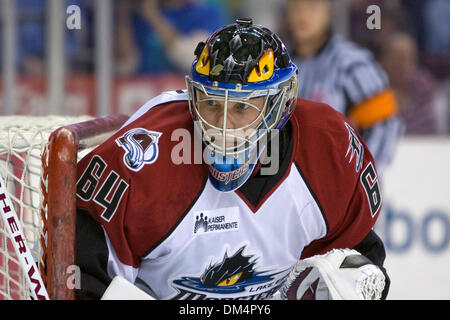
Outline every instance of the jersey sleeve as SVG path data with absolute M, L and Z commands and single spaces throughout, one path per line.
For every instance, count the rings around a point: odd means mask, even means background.
M 142 257 L 154 243 L 159 240 L 160 233 L 156 232 L 158 225 L 154 213 L 163 211 L 156 201 L 169 187 L 163 187 L 163 182 L 168 180 L 175 171 L 172 164 L 170 151 L 173 143 L 170 138 L 173 128 L 184 127 L 184 123 L 189 116 L 185 103 L 174 98 L 175 93 L 168 92 L 154 98 L 137 111 L 122 127 L 108 139 L 80 160 L 77 165 L 77 207 L 86 212 L 104 229 L 109 246 L 114 249 L 118 261 L 122 264 L 135 268 L 139 267 Z M 179 116 L 173 122 L 170 117 L 174 114 Z
M 77 211 L 76 236 L 76 263 L 80 270 L 80 285 L 76 290 L 76 298 L 82 300 L 99 299 L 101 298 L 115 275 L 119 275 L 133 282 L 136 277 L 137 269 L 129 265 L 121 263 L 116 254 L 114 249 L 111 245 L 107 235 L 101 225 L 96 222 L 89 213 L 79 208 Z
M 177 128 L 193 137 L 192 131 L 183 128 L 191 128 L 192 121 L 184 92 L 178 93 L 163 93 L 151 100 L 134 114 L 130 118 L 121 129 L 79 161 L 77 167 L 77 213 L 86 215 L 100 227 L 101 232 L 96 228 L 97 237 L 91 239 L 104 253 L 107 248 L 107 260 L 101 259 L 105 254 L 92 255 L 99 263 L 87 262 L 84 272 L 98 275 L 101 279 L 105 278 L 105 267 L 109 278 L 119 275 L 134 283 L 143 260 L 170 232 L 189 207 L 203 185 L 207 172 L 200 164 L 180 165 L 172 161 L 172 150 L 181 142 L 172 140 L 172 134 Z M 86 249 L 85 261 L 89 259 L 89 253 L 93 251 L 89 244 L 89 235 L 79 231 L 77 235 L 81 250 Z M 166 195 L 173 193 L 180 195 L 176 201 Z M 189 143 L 191 154 L 194 147 L 194 143 Z M 179 181 L 190 181 L 187 186 Z M 79 219 L 85 221 L 90 219 Z
M 344 116 L 324 105 L 318 105 L 310 112 L 318 112 L 317 120 L 309 121 L 303 125 L 303 129 L 300 133 L 299 152 L 296 162 L 309 186 L 310 190 L 319 206 L 327 228 L 325 235 L 321 238 L 313 240 L 302 252 L 302 258 L 324 253 L 334 248 L 353 248 L 365 238 L 372 228 L 377 218 L 381 208 L 382 198 L 375 164 L 370 152 L 356 130 Z
M 110 280 L 117 274 L 134 283 L 140 261 L 140 257 L 130 243 L 129 233 L 133 232 L 134 226 L 130 225 L 129 218 L 127 211 L 133 208 L 128 208 L 129 192 L 132 185 L 131 178 L 123 166 L 122 155 L 116 142 L 116 137 L 114 136 L 85 156 L 78 164 L 77 197 L 77 263 L 81 268 L 84 285 L 79 296 L 100 298 Z M 98 286 L 103 289 L 92 289 Z

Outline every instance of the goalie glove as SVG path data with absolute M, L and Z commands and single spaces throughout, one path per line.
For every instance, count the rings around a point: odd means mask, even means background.
M 347 249 L 334 249 L 322 255 L 317 255 L 303 260 L 299 260 L 289 275 L 286 281 L 280 290 L 280 296 L 282 300 L 380 300 L 385 284 L 385 277 L 382 271 L 367 258 L 355 250 Z

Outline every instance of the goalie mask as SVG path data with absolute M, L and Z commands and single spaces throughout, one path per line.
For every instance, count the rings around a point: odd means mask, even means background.
M 193 63 L 191 75 L 185 78 L 189 95 L 189 105 L 195 128 L 202 134 L 205 147 L 204 157 L 209 166 L 209 179 L 218 191 L 234 191 L 244 184 L 250 176 L 267 145 L 269 130 L 282 128 L 292 113 L 296 103 L 298 83 L 297 68 L 291 61 L 285 47 L 279 38 L 268 29 L 258 25 L 253 25 L 251 20 L 237 20 L 236 24 L 229 25 L 215 32 L 204 42 L 199 43 L 195 52 L 196 58 Z

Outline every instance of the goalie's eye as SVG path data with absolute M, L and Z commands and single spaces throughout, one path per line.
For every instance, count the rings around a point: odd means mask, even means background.
M 249 107 L 250 106 L 244 103 L 238 103 L 235 105 L 235 109 L 239 112 L 241 112 L 247 110 Z
M 207 105 L 211 107 L 216 107 L 221 105 L 215 100 L 207 100 Z
M 239 280 L 243 273 L 244 272 L 239 272 L 227 278 L 219 283 L 218 286 L 229 286 L 233 285 Z

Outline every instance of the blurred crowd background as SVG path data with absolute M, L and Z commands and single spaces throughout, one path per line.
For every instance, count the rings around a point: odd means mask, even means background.
M 0 87 L 1 93 L 0 114 L 94 114 L 121 112 L 130 114 L 143 103 L 162 90 L 184 88 L 184 74 L 189 72 L 196 44 L 221 26 L 234 22 L 237 17 L 251 17 L 255 23 L 262 24 L 279 34 L 288 46 L 292 43 L 286 17 L 286 0 L 60 0 L 62 12 L 58 12 L 51 17 L 56 23 L 50 20 L 52 0 L 1 0 L 0 49 L 2 75 L 9 64 L 5 57 L 5 21 L 10 13 L 5 11 L 7 1 L 14 6 L 15 29 L 14 74 L 14 96 L 7 101 L 14 103 L 14 109 L 5 105 L 5 82 Z M 450 0 L 333 0 L 336 4 L 333 15 L 333 31 L 368 49 L 387 73 L 399 105 L 399 114 L 406 123 L 406 134 L 450 134 Z M 61 31 L 63 63 L 55 68 L 63 68 L 63 85 L 64 95 L 60 98 L 58 107 L 49 110 L 50 79 L 52 60 L 49 27 Z M 381 29 L 370 30 L 366 25 L 369 15 L 366 10 L 373 3 L 381 8 Z M 80 10 L 80 28 L 68 29 L 65 21 L 72 15 L 65 10 L 75 4 Z M 103 60 L 110 63 L 106 66 L 106 83 L 111 89 L 98 93 L 99 67 Z M 99 36 L 99 10 L 107 10 L 106 23 L 109 29 Z M 105 40 L 111 54 L 102 56 L 98 46 Z M 99 112 L 99 94 L 110 95 L 102 101 L 108 105 Z M 0 81 L 7 81 L 4 75 Z

